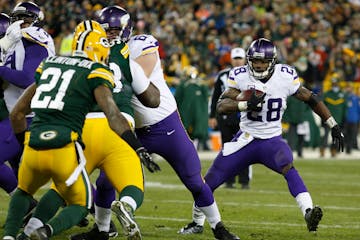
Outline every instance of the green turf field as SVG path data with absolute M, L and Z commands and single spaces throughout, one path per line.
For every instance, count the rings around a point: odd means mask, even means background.
M 306 225 L 294 199 L 289 194 L 285 180 L 280 176 L 260 165 L 254 165 L 253 178 L 250 190 L 240 190 L 239 185 L 234 189 L 226 189 L 222 186 L 214 193 L 225 224 L 243 240 L 354 240 L 360 240 L 360 161 L 352 160 L 301 160 L 294 163 L 306 183 L 315 203 L 323 208 L 324 215 L 317 234 L 307 233 Z M 146 186 L 145 199 L 143 204 L 136 214 L 137 220 L 142 230 L 143 238 L 148 240 L 163 239 L 198 240 L 214 239 L 210 228 L 206 225 L 203 235 L 181 236 L 176 233 L 178 229 L 189 222 L 191 215 L 192 198 L 190 193 L 184 188 L 173 171 L 165 161 L 159 161 L 162 172 L 154 174 L 146 173 Z M 0 190 L 0 225 L 4 224 L 8 200 L 8 196 Z M 52 239 L 66 239 L 69 234 L 88 229 L 76 227 Z M 202 161 L 203 169 L 207 169 L 211 163 L 210 161 Z M 116 239 L 126 239 L 121 235 Z M 92 178 L 97 176 L 93 173 Z

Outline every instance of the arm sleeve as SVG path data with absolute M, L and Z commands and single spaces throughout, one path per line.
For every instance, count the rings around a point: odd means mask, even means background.
M 36 69 L 42 60 L 48 56 L 47 49 L 37 44 L 32 44 L 26 48 L 25 53 L 25 57 L 23 65 L 23 70 L 11 69 L 5 66 L 0 66 L 0 76 L 5 80 L 12 84 L 24 89 L 30 85 L 34 82 L 34 74 Z
M 142 94 L 148 87 L 150 83 L 150 81 L 146 75 L 145 74 L 142 68 L 138 63 L 133 60 L 130 59 L 130 68 L 133 80 L 132 82 L 132 86 L 134 91 L 136 95 Z

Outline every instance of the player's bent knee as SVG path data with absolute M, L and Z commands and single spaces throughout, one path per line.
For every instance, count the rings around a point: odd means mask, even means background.
M 283 167 L 281 172 L 283 176 L 284 175 L 285 176 L 288 172 L 290 169 L 294 167 L 292 163 L 290 163 L 288 164 Z

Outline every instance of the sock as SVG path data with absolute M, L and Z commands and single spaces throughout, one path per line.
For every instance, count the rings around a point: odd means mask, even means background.
M 9 204 L 8 213 L 5 224 L 3 236 L 11 236 L 15 237 L 22 225 L 22 222 L 23 218 L 26 214 L 29 208 L 32 197 L 31 195 L 19 189 L 15 192 L 15 193 L 11 199 Z
M 33 217 L 38 219 L 42 222 L 45 223 L 49 221 L 52 217 L 56 215 L 57 212 L 60 207 L 65 205 L 65 201 L 63 199 L 57 192 L 52 189 L 50 189 L 43 195 L 38 204 L 34 212 Z
M 30 236 L 31 233 L 35 230 L 43 226 L 44 225 L 42 221 L 34 217 L 32 217 L 26 225 L 24 229 L 24 233 L 28 236 Z
M 311 209 L 313 208 L 313 204 L 312 199 L 309 193 L 307 192 L 302 192 L 304 193 L 299 193 L 295 198 L 301 211 L 304 217 L 306 212 L 306 211 L 309 207 Z
M 195 203 L 193 204 L 192 215 L 193 221 L 198 225 L 199 225 L 203 226 L 205 221 L 205 217 L 206 218 L 204 214 L 195 204 Z
M 285 178 L 287 182 L 289 190 L 292 196 L 295 197 L 300 193 L 307 192 L 307 189 L 302 179 L 295 168 L 291 168 L 285 175 Z
M 74 226 L 80 222 L 88 213 L 88 209 L 85 207 L 77 205 L 69 205 L 62 209 L 62 211 L 48 222 L 48 224 L 52 229 L 52 235 L 56 235 Z
M 221 221 L 221 217 L 216 203 L 215 200 L 211 205 L 204 207 L 199 207 L 199 208 L 205 215 L 212 229 L 215 229 L 217 223 Z
M 111 209 L 107 208 L 103 208 L 96 205 L 95 206 L 95 220 L 98 227 L 99 231 L 105 232 L 109 232 L 110 227 L 111 215 Z
M 132 206 L 134 211 L 141 206 L 144 198 L 144 193 L 142 190 L 135 186 L 126 186 L 119 194 L 119 198 L 120 200 L 124 198 L 124 197 L 128 197 L 132 198 L 135 202 L 135 204 L 130 202 L 126 202 L 128 203 Z
M 123 196 L 125 197 L 121 197 L 120 200 L 120 201 L 125 202 L 131 206 L 134 212 L 137 208 L 137 206 L 136 202 L 132 197 L 128 196 Z

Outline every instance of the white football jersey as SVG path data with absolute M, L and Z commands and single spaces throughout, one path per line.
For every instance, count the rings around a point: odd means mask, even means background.
M 132 99 L 132 104 L 134 108 L 135 124 L 136 128 L 140 128 L 146 126 L 152 125 L 164 119 L 176 110 L 177 108 L 176 102 L 174 97 L 167 85 L 164 76 L 158 51 L 158 41 L 151 35 L 147 35 L 143 34 L 141 35 L 136 35 L 131 38 L 128 43 L 130 50 L 130 59 L 134 60 L 140 56 L 156 52 L 157 56 L 157 62 L 149 78 L 152 83 L 159 89 L 160 93 L 160 105 L 156 108 L 149 108 L 142 105 L 140 101 L 134 95 Z
M 30 27 L 22 29 L 23 38 L 40 45 L 46 48 L 49 56 L 55 55 L 55 51 L 54 42 L 52 38 L 44 29 L 37 27 Z M 19 40 L 7 51 L 5 59 L 5 65 L 13 69 L 21 71 L 23 69 L 26 55 L 32 54 L 36 55 L 38 53 L 30 52 L 26 52 L 23 42 Z M 24 89 L 9 83 L 8 87 L 4 90 L 4 97 L 8 110 L 11 111 L 24 90 Z
M 300 86 L 299 78 L 295 69 L 289 65 L 281 64 L 276 64 L 275 67 L 274 72 L 269 80 L 264 83 L 252 77 L 249 73 L 248 66 L 235 67 L 230 71 L 228 81 L 229 87 L 231 87 L 242 91 L 255 88 L 255 89 L 260 90 L 266 93 L 265 100 L 263 104 L 261 112 L 241 112 L 240 129 L 244 132 L 251 134 L 254 138 L 267 139 L 272 137 L 281 135 L 282 131 L 281 121 L 284 111 L 286 108 L 286 102 L 287 98 L 295 93 Z

